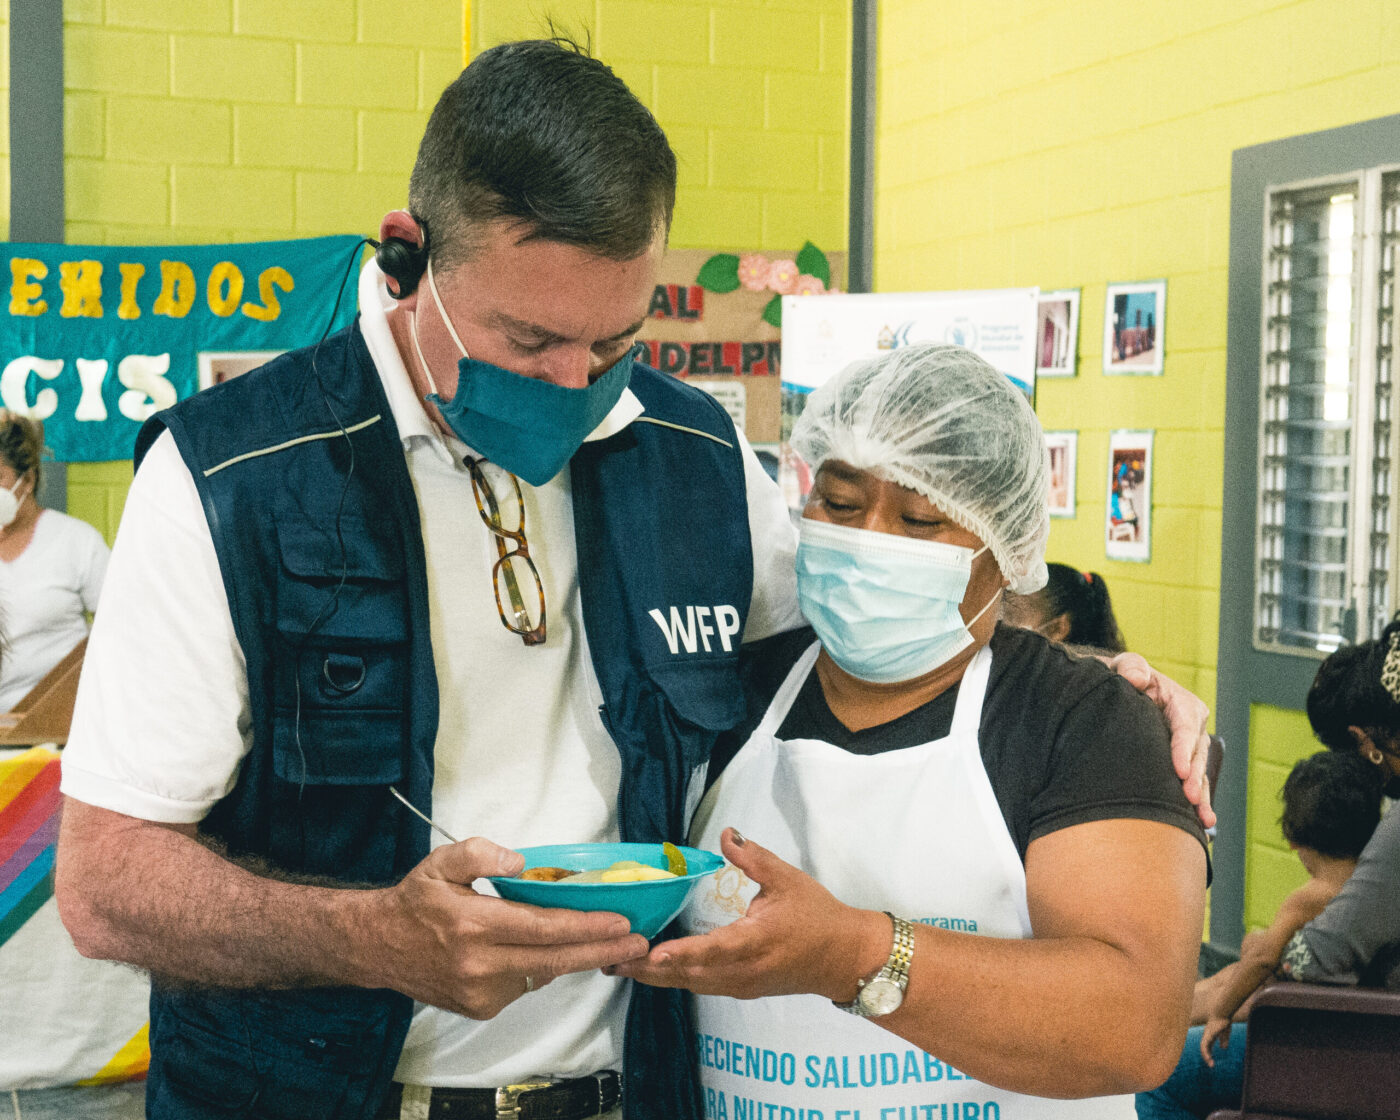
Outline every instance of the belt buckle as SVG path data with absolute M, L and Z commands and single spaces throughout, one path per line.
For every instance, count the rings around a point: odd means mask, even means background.
M 521 1116 L 520 1096 L 525 1093 L 550 1087 L 558 1081 L 553 1078 L 538 1078 L 533 1080 L 512 1084 L 497 1088 L 495 1094 L 496 1120 L 520 1120 Z

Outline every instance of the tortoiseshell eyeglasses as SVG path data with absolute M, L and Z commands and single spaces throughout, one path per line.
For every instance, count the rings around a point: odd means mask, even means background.
M 496 602 L 502 623 L 510 631 L 520 636 L 526 645 L 543 644 L 546 636 L 546 608 L 542 581 L 530 555 L 525 533 L 525 509 L 519 481 L 513 474 L 508 476 L 514 488 L 516 516 L 507 509 L 503 517 L 502 507 L 477 460 L 467 457 L 466 463 L 472 479 L 473 491 L 482 520 L 494 538 L 499 558 L 493 566 L 492 573 Z

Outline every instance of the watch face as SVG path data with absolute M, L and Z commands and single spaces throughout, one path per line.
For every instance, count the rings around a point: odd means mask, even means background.
M 897 1009 L 902 1003 L 904 990 L 895 980 L 885 977 L 878 977 L 865 984 L 859 995 L 859 1002 L 867 1015 L 872 1017 L 886 1015 Z

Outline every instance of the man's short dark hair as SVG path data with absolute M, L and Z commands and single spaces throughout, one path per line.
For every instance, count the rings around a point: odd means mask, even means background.
M 1382 785 L 1377 768 L 1352 752 L 1321 751 L 1296 763 L 1286 779 L 1282 792 L 1283 810 L 1280 823 L 1284 837 L 1290 843 L 1311 848 L 1328 857 L 1351 859 L 1358 857 L 1380 821 Z
M 410 210 L 429 226 L 433 262 L 449 268 L 471 252 L 472 224 L 505 218 L 522 222 L 525 239 L 546 239 L 574 245 L 615 260 L 633 260 L 669 229 L 675 198 L 676 159 L 656 119 L 611 69 L 568 40 L 561 38 L 506 43 L 481 53 L 442 94 L 428 122 L 410 182 Z

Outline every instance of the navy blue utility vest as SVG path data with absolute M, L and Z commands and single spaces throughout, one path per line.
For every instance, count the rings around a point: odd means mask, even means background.
M 430 851 L 428 828 L 391 798 L 391 784 L 429 813 L 438 712 L 423 546 L 416 499 L 388 402 L 357 326 L 162 411 L 139 434 L 136 461 L 168 429 L 196 482 L 214 543 L 238 641 L 246 660 L 253 744 L 232 789 L 199 827 L 231 857 L 298 881 L 372 886 L 396 882 Z M 630 384 L 646 410 L 642 418 L 609 439 L 585 444 L 570 464 L 584 628 L 604 700 L 601 714 L 622 758 L 618 816 L 623 841 L 683 839 L 687 785 L 719 735 L 742 717 L 738 637 L 749 609 L 753 567 L 743 467 L 732 422 L 711 397 L 639 365 Z M 394 991 L 347 988 L 234 991 L 189 988 L 153 983 L 148 1114 L 155 1120 L 239 1116 L 306 1119 L 372 1117 L 395 1069 L 411 1013 L 411 999 Z M 628 1120 L 689 1120 L 700 1115 L 688 1003 L 680 993 L 634 985 L 626 1026 L 625 1103 Z M 528 679 L 507 703 L 534 703 Z M 690 623 L 691 616 L 722 620 L 710 633 Z

